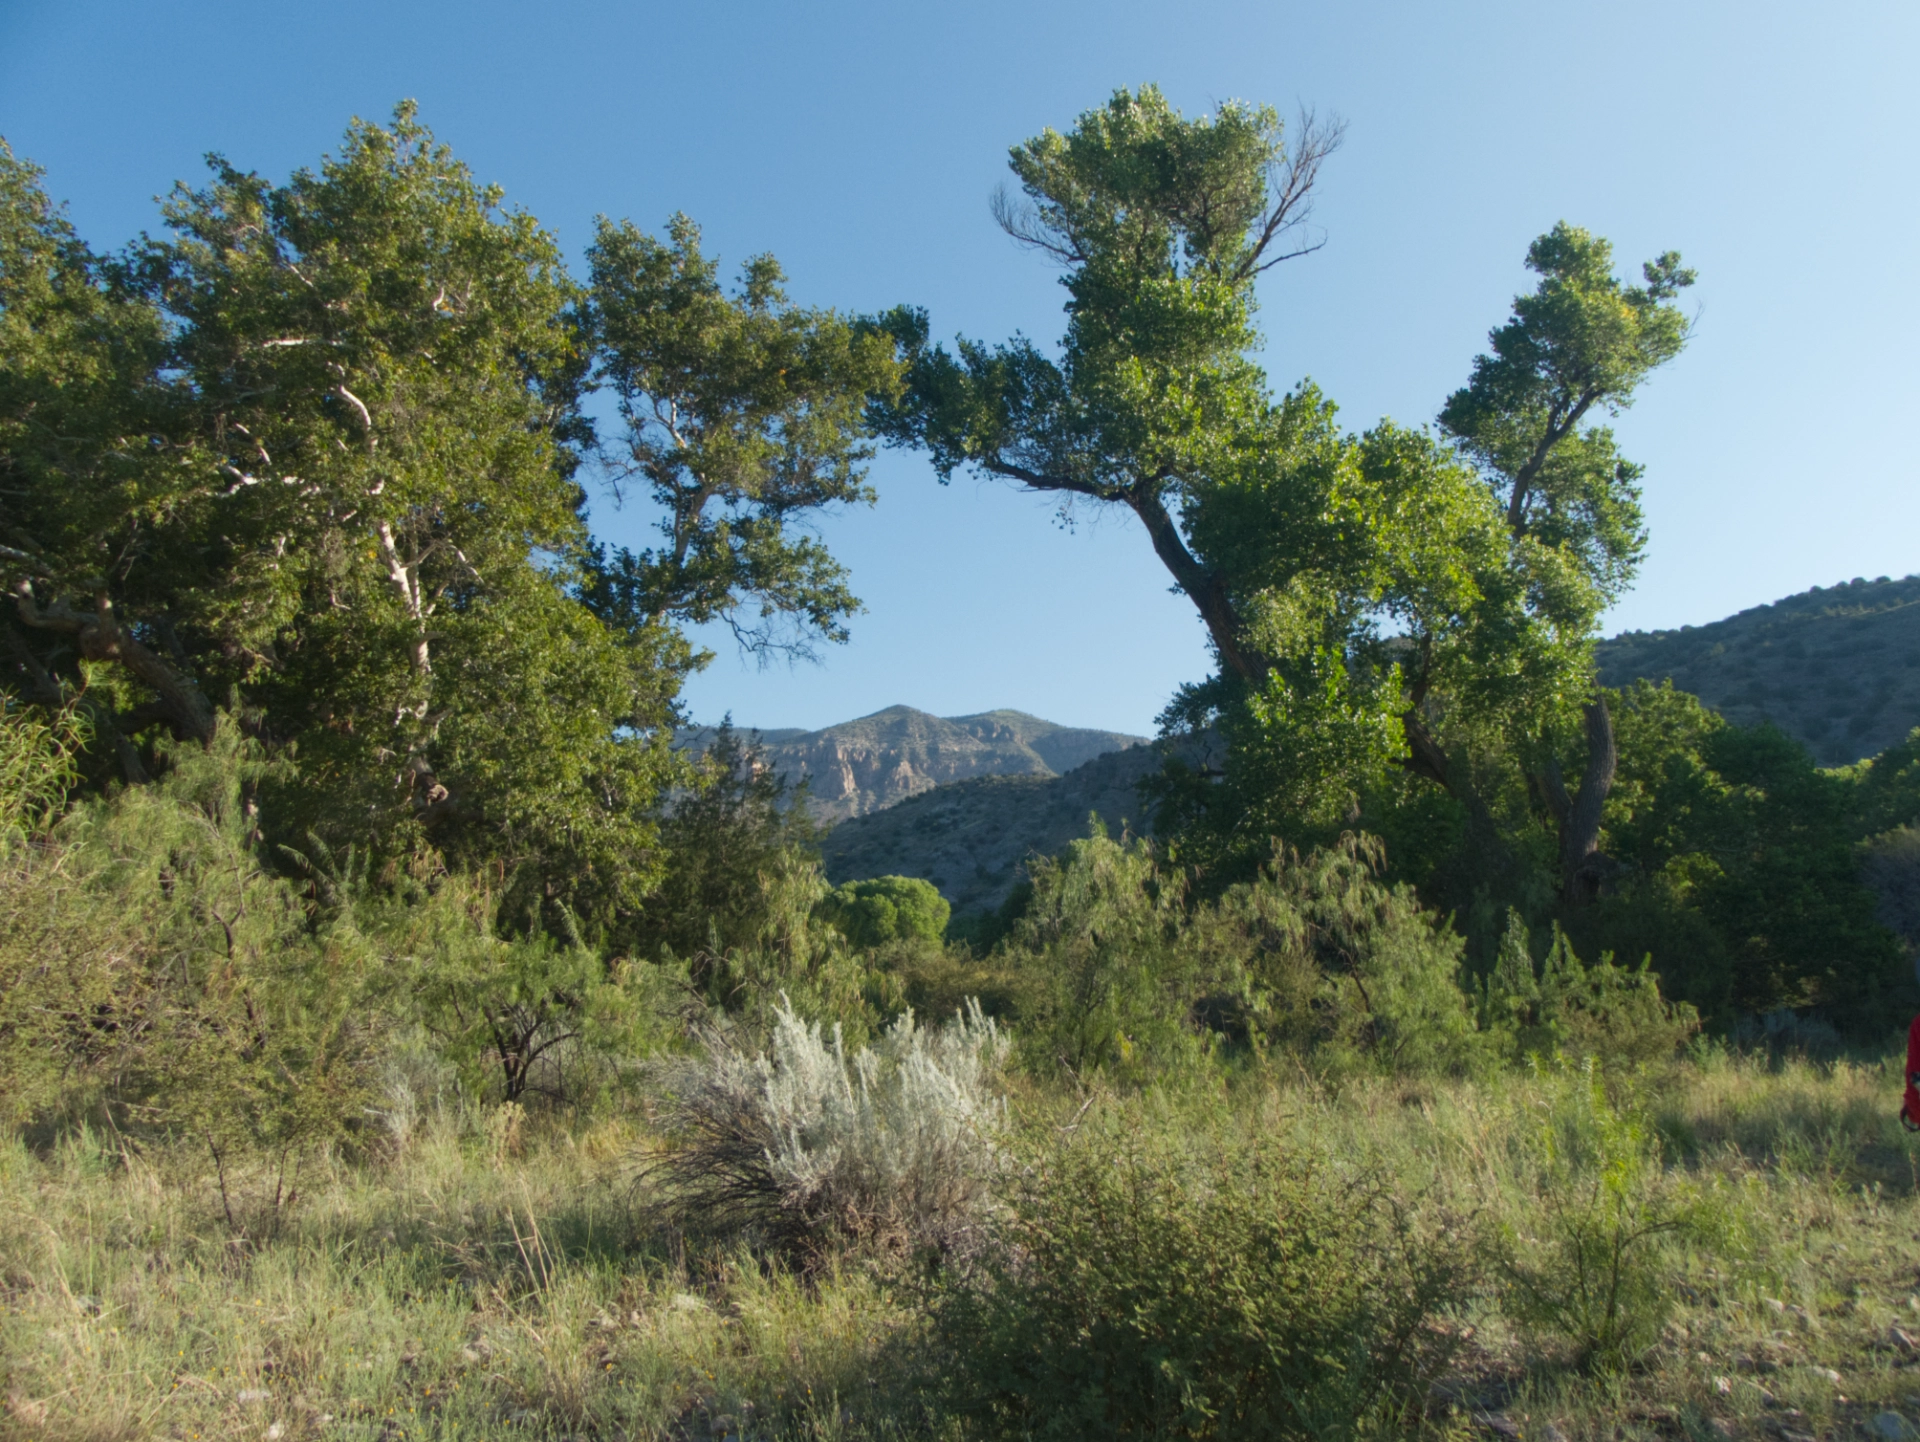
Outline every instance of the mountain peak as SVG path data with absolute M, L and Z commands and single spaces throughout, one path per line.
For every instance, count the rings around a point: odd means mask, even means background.
M 807 782 L 814 816 L 829 823 L 879 810 L 944 783 L 989 776 L 1053 777 L 1102 755 L 1141 744 L 1148 738 L 1118 732 L 1063 726 L 1017 710 L 999 709 L 945 719 L 902 703 L 852 720 L 811 731 L 787 729 L 758 732 L 766 758 L 790 783 Z M 710 727 L 683 731 L 679 744 L 701 747 L 712 734 Z

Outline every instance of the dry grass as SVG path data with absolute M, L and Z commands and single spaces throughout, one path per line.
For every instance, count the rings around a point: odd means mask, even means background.
M 854 1269 L 804 1286 L 743 1256 L 676 1257 L 653 1250 L 632 1225 L 631 1135 L 621 1127 L 543 1130 L 521 1152 L 495 1128 L 435 1119 L 405 1155 L 379 1168 L 324 1167 L 272 1242 L 237 1246 L 219 1222 L 210 1179 L 184 1157 L 159 1165 L 113 1153 L 94 1138 L 73 1139 L 46 1158 L 13 1147 L 0 1162 L 0 1259 L 6 1291 L 0 1342 L 7 1412 L 0 1436 L 50 1439 L 628 1437 L 720 1435 L 755 1419 L 754 1431 L 837 1431 L 840 1408 L 863 1408 L 874 1359 L 902 1316 L 875 1279 Z
M 207 1169 L 190 1154 L 137 1156 L 85 1135 L 38 1154 L 17 1143 L 0 1152 L 0 1436 L 25 1439 L 594 1438 L 959 1435 L 918 1402 L 913 1288 L 857 1257 L 806 1280 L 736 1249 L 681 1255 L 646 1228 L 631 1165 L 646 1138 L 637 1120 L 565 1125 L 551 1119 L 443 1111 L 427 1115 L 387 1161 L 310 1167 L 295 1205 L 269 1240 L 238 1242 L 224 1224 Z M 1719 1228 L 1675 1247 L 1663 1264 L 1673 1308 L 1658 1342 L 1636 1367 L 1610 1375 L 1578 1370 L 1555 1344 L 1509 1318 L 1493 1266 L 1457 1319 L 1475 1330 L 1465 1363 L 1436 1399 L 1434 1430 L 1547 1438 L 1863 1437 L 1884 1411 L 1919 1420 L 1920 1280 L 1916 1149 L 1894 1120 L 1896 1073 L 1891 1067 L 1709 1057 L 1613 1087 L 1621 1112 L 1641 1114 L 1663 1141 L 1661 1181 L 1710 1200 Z M 1567 1080 L 1543 1075 L 1488 1085 L 1355 1084 L 1333 1091 L 1265 1078 L 1207 1084 L 1149 1106 L 1166 1126 L 1186 1125 L 1196 1108 L 1230 1110 L 1243 1126 L 1307 1137 L 1351 1168 L 1388 1171 L 1403 1189 L 1493 1224 L 1544 1225 L 1522 1163 Z

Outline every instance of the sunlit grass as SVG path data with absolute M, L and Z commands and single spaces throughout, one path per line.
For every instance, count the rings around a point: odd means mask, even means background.
M 912 1268 L 848 1255 L 837 1269 L 802 1278 L 744 1248 L 692 1251 L 652 1227 L 634 1162 L 646 1133 L 638 1122 L 444 1112 L 429 1115 L 383 1158 L 311 1162 L 276 1225 L 257 1177 L 240 1194 L 244 1236 L 227 1227 L 208 1168 L 192 1152 L 142 1152 L 90 1133 L 35 1151 L 16 1141 L 0 1150 L 0 1373 L 6 1438 L 487 1438 L 932 1435 L 965 1430 L 929 1414 Z M 1672 1252 L 1672 1312 L 1655 1347 L 1624 1373 L 1582 1369 L 1551 1340 L 1516 1324 L 1491 1261 L 1455 1319 L 1473 1338 L 1431 1409 L 1437 1432 L 1498 1412 L 1538 1436 L 1549 1421 L 1567 1438 L 1848 1435 L 1888 1409 L 1920 1419 L 1920 1284 L 1916 1150 L 1894 1118 L 1896 1073 L 1885 1066 L 1703 1055 L 1668 1071 L 1609 1083 L 1616 1105 L 1657 1135 L 1664 1181 L 1718 1207 L 1719 1229 Z M 1487 1247 L 1500 1226 L 1547 1227 L 1525 1167 L 1568 1076 L 1549 1072 L 1484 1083 L 1355 1082 L 1333 1088 L 1275 1071 L 1166 1092 L 1142 1105 L 1149 1125 L 1191 1130 L 1201 1121 L 1290 1138 L 1347 1170 L 1388 1176 L 1410 1206 L 1444 1209 Z M 1020 1107 L 1072 1115 L 1078 1101 L 1028 1090 Z

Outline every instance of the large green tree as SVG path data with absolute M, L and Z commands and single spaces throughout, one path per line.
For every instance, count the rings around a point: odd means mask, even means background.
M 739 293 L 724 294 L 689 222 L 676 218 L 666 243 L 604 221 L 591 253 L 593 289 L 569 277 L 554 238 L 440 146 L 407 105 L 387 127 L 355 122 L 338 154 L 278 185 L 214 157 L 206 186 L 177 188 L 165 208 L 168 234 L 110 259 L 87 250 L 27 164 L 0 151 L 0 578 L 8 588 L 8 686 L 22 700 L 87 706 L 128 780 L 145 778 L 165 737 L 208 743 L 230 707 L 257 736 L 296 755 L 300 779 L 280 808 L 281 823 L 515 869 L 540 905 L 561 900 L 608 918 L 633 909 L 658 868 L 657 800 L 691 773 L 669 748 L 679 683 L 700 660 L 684 625 L 729 618 L 750 647 L 796 643 L 771 622 L 835 640 L 855 602 L 833 557 L 793 525 L 832 501 L 866 500 L 863 404 L 898 387 L 891 340 L 834 315 L 790 306 L 771 258 L 750 261 Z M 669 547 L 610 556 L 589 537 L 582 465 L 604 458 L 580 401 L 596 383 L 613 390 L 625 425 L 615 480 L 642 475 L 666 517 Z
M 424 839 L 450 856 L 532 862 L 571 890 L 630 901 L 653 835 L 647 811 L 673 766 L 665 742 L 685 647 L 665 626 L 608 627 L 579 600 L 588 543 L 570 440 L 585 354 L 573 312 L 580 299 L 550 235 L 473 178 L 403 105 L 390 128 L 355 123 L 338 155 L 278 186 L 216 158 L 204 189 L 178 188 L 165 209 L 171 235 L 110 264 L 88 256 L 18 171 L 10 220 L 61 278 L 7 306 L 19 332 L 43 334 L 29 308 L 63 318 L 86 306 L 130 334 L 159 336 L 65 413 L 74 442 L 53 434 L 33 392 L 10 400 L 4 514 L 15 657 L 35 686 L 111 697 L 108 720 L 123 737 L 158 727 L 204 742 L 217 724 L 213 704 L 238 696 L 264 737 L 298 745 L 301 819 Z M 112 362 L 117 334 L 71 321 L 65 342 L 19 352 L 57 388 L 59 368 Z
M 1644 285 L 1625 285 L 1615 276 L 1609 243 L 1563 222 L 1531 245 L 1526 264 L 1541 278 L 1534 292 L 1515 299 L 1511 320 L 1490 335 L 1491 352 L 1476 359 L 1469 384 L 1447 400 L 1440 423 L 1476 465 L 1505 514 L 1511 573 L 1525 580 L 1528 609 L 1576 645 L 1592 639 L 1602 611 L 1630 585 L 1645 546 L 1638 487 L 1642 468 L 1620 457 L 1610 428 L 1589 421 L 1595 415 L 1618 414 L 1651 371 L 1676 357 L 1690 329 L 1673 298 L 1695 278 L 1671 251 L 1642 266 Z M 1515 735 L 1532 787 L 1555 818 L 1563 891 L 1571 901 L 1592 900 L 1608 870 L 1599 849 L 1602 813 L 1618 762 L 1608 707 L 1583 666 L 1582 710 L 1586 754 L 1577 790 L 1569 795 L 1555 751 L 1552 715 Z M 1439 779 L 1450 762 L 1420 714 L 1407 724 L 1413 759 Z
M 1237 104 L 1188 120 L 1148 86 L 1013 149 L 1011 164 L 1024 199 L 996 206 L 1003 226 L 1062 265 L 1069 323 L 1055 359 L 1030 343 L 933 345 L 924 313 L 897 310 L 886 322 L 910 358 L 908 394 L 880 417 L 893 441 L 926 448 L 943 478 L 966 466 L 1078 504 L 1124 507 L 1142 522 L 1157 556 L 1205 621 L 1219 672 L 1178 698 L 1167 719 L 1177 729 L 1219 728 L 1231 748 L 1224 784 L 1188 787 L 1184 803 L 1225 850 L 1256 858 L 1272 838 L 1348 820 L 1391 763 L 1452 797 L 1485 849 L 1500 850 L 1499 824 L 1477 772 L 1496 750 L 1551 780 L 1553 747 L 1593 688 L 1588 646 L 1598 612 L 1629 576 L 1641 542 L 1634 477 L 1588 417 L 1624 405 L 1645 373 L 1675 352 L 1685 333 L 1670 296 L 1691 278 L 1670 255 L 1650 266 L 1645 288 L 1624 288 L 1612 277 L 1605 243 L 1563 225 L 1535 245 L 1529 260 L 1544 276 L 1444 417 L 1450 436 L 1383 423 L 1361 436 L 1341 430 L 1333 407 L 1308 383 L 1276 399 L 1254 358 L 1257 277 L 1300 252 L 1315 180 L 1340 131 L 1305 119 L 1290 148 L 1273 110 Z M 1605 766 L 1596 761 L 1586 777 L 1604 800 Z

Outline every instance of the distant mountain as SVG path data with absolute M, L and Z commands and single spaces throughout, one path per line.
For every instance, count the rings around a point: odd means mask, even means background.
M 1888 748 L 1920 723 L 1920 575 L 1897 580 L 1882 578 L 1815 589 L 1702 626 L 1651 632 L 1629 632 L 1600 643 L 1597 655 L 1602 680 L 1615 687 L 1636 678 L 1671 679 L 1676 688 L 1691 692 L 1738 724 L 1770 721 L 1806 744 L 1823 766 L 1848 764 Z
M 1072 770 L 1097 756 L 1141 745 L 1146 738 L 1115 732 L 1061 726 L 1017 711 L 999 710 L 945 719 L 905 706 L 894 706 L 865 717 L 812 732 L 789 729 L 758 732 L 767 759 L 789 782 L 809 782 L 811 807 L 818 820 L 836 822 L 881 811 L 940 785 L 986 777 L 1031 777 L 1043 780 Z M 710 742 L 713 728 L 688 729 L 679 744 L 702 747 Z
M 1051 855 L 1087 832 L 1090 814 L 1097 813 L 1112 833 L 1146 831 L 1145 810 L 1135 790 L 1140 780 L 1160 769 L 1161 757 L 1157 747 L 1137 746 L 1094 758 L 1060 776 L 1033 774 L 987 776 L 936 786 L 884 810 L 842 821 L 826 834 L 822 847 L 828 878 L 836 883 L 886 874 L 907 874 L 931 881 L 959 915 L 994 910 L 1023 875 L 1022 866 L 1032 855 Z

